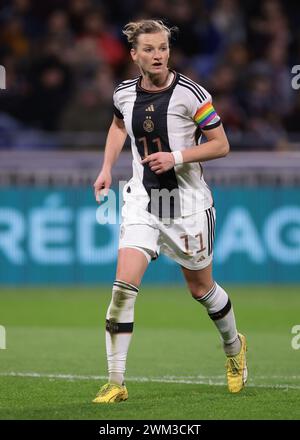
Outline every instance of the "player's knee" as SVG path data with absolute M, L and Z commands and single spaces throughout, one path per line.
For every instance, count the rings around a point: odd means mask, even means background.
M 200 298 L 204 296 L 208 293 L 212 286 L 212 283 L 198 282 L 189 282 L 188 285 L 190 292 L 194 299 L 196 299 Z
M 141 270 L 134 268 L 136 269 L 132 270 L 132 266 L 128 267 L 126 264 L 126 266 L 120 265 L 118 268 L 116 276 L 117 279 L 120 280 L 125 283 L 131 285 L 136 286 L 138 289 L 143 275 L 143 271 L 139 271 Z M 134 267 L 134 263 L 133 261 L 133 265 Z
M 119 271 L 117 274 L 117 278 L 122 280 L 124 282 L 138 287 L 139 289 L 140 282 L 140 278 L 141 278 L 140 274 L 135 274 L 127 273 L 124 271 Z

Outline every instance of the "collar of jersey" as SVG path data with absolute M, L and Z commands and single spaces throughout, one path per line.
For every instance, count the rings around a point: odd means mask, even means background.
M 142 76 L 142 74 L 139 78 L 137 85 L 140 90 L 144 92 L 151 93 L 160 93 L 168 90 L 173 87 L 178 78 L 177 72 L 171 69 L 168 70 L 174 74 L 174 77 L 170 85 L 165 88 L 158 90 L 154 90 L 156 91 L 146 89 L 141 86 Z

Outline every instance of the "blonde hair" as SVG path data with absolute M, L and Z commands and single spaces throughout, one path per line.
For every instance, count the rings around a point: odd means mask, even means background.
M 129 43 L 131 43 L 133 48 L 136 48 L 138 36 L 145 33 L 148 34 L 162 32 L 166 32 L 170 41 L 173 32 L 178 31 L 177 27 L 170 28 L 165 25 L 162 20 L 155 20 L 145 19 L 135 22 L 130 22 L 125 25 L 122 31 L 126 36 Z

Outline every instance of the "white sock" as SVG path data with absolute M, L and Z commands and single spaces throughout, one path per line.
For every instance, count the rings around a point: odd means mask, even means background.
M 225 290 L 216 283 L 215 282 L 212 288 L 205 296 L 197 299 L 207 310 L 210 317 L 214 322 L 222 338 L 224 350 L 227 356 L 233 356 L 239 353 L 241 348 L 241 343 L 237 331 L 234 313 L 230 300 Z
M 106 347 L 108 367 L 109 377 L 109 382 L 115 383 L 121 386 L 124 382 L 124 377 L 126 365 L 127 354 L 133 331 L 134 317 L 134 306 L 138 291 L 138 288 L 130 284 L 117 279 L 113 285 L 111 302 L 108 308 L 106 318 Z

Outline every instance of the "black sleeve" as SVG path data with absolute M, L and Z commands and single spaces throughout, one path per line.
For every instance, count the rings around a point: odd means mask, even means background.
M 119 111 L 115 105 L 113 105 L 113 109 L 114 113 L 115 116 L 120 119 L 124 119 L 124 117 L 120 111 Z
M 222 123 L 221 118 L 220 120 L 212 124 L 208 125 L 207 125 L 200 130 L 205 130 L 203 131 L 213 129 L 221 125 Z

